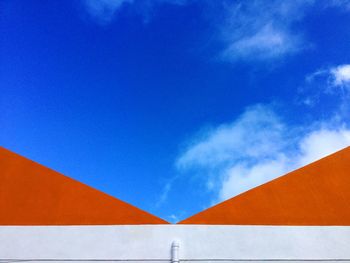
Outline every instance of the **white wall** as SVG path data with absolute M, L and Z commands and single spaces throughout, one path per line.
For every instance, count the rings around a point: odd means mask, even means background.
M 199 260 L 207 261 L 254 260 L 319 260 L 350 261 L 350 227 L 301 227 L 279 226 L 229 226 L 173 225 L 144 225 L 140 226 L 6 226 L 0 226 L 0 260 L 20 259 L 47 260 L 128 260 L 171 261 L 171 245 L 174 240 L 178 240 L 180 244 L 180 259 L 188 261 Z

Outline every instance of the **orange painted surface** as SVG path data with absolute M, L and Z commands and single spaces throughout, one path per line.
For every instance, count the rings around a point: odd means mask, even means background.
M 101 192 L 27 159 L 5 149 L 0 146 L 0 225 L 108 225 L 143 224 L 167 224 L 167 222 L 135 207 Z
M 180 224 L 205 224 L 238 225 L 313 225 L 325 226 L 329 225 L 350 226 L 350 146 L 336 153 L 267 183 L 221 203 L 180 222 Z

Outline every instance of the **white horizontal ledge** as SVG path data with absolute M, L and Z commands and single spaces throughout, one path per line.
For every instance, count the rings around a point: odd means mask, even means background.
M 334 259 L 330 260 L 330 259 L 325 260 L 321 259 L 262 259 L 251 259 L 253 260 L 247 259 L 243 260 L 237 259 L 195 259 L 197 260 L 191 259 L 184 259 L 180 262 L 193 263 L 197 262 L 204 263 L 208 262 L 228 263 L 232 262 L 237 263 L 242 263 L 253 262 L 251 263 L 259 262 L 263 262 L 284 263 L 288 262 L 292 263 L 301 262 L 299 263 L 320 262 L 330 263 L 337 262 L 350 262 L 350 259 Z M 149 263 L 166 262 L 171 262 L 171 260 L 155 260 L 141 259 L 137 260 L 133 259 L 109 260 L 70 260 L 48 259 L 44 260 L 36 259 L 26 259 L 16 260 L 10 259 L 8 260 L 0 260 L 1 263 L 30 262 L 35 262 L 39 263 L 42 262 L 69 263 L 74 262 L 87 263 L 96 262 L 100 263 L 107 262 L 114 262 L 119 263 L 117 262 L 138 263 L 145 262 Z
M 85 262 L 99 261 L 152 262 L 171 262 L 171 246 L 174 240 L 179 241 L 179 261 L 194 262 L 232 262 L 263 261 L 284 262 L 288 261 L 299 262 L 311 261 L 344 262 L 350 262 L 350 227 L 338 226 L 306 226 L 302 227 L 290 226 L 226 226 L 194 225 L 127 225 L 123 226 L 0 226 L 0 262 L 16 260 L 35 261 L 58 261 L 66 263 L 74 261 Z

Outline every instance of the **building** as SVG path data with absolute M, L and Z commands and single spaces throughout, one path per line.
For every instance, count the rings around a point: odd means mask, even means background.
M 350 262 L 350 146 L 338 152 L 244 193 L 197 214 L 174 225 L 124 202 L 83 184 L 3 148 L 0 148 L 0 262 L 32 261 L 37 262 L 102 262 L 106 261 L 127 262 L 198 262 L 228 262 L 265 261 L 282 262 L 286 261 L 301 262 L 309 261 Z

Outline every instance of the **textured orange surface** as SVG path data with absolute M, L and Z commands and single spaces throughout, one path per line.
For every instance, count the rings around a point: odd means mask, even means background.
M 101 192 L 67 177 L 61 174 L 0 147 L 0 225 L 102 225 L 147 224 L 167 224 L 167 222 L 135 207 Z
M 180 222 L 180 224 L 205 224 L 238 225 L 317 225 L 324 226 L 329 225 L 350 226 L 350 146 L 334 154 L 320 160 L 244 193 L 219 204 Z

